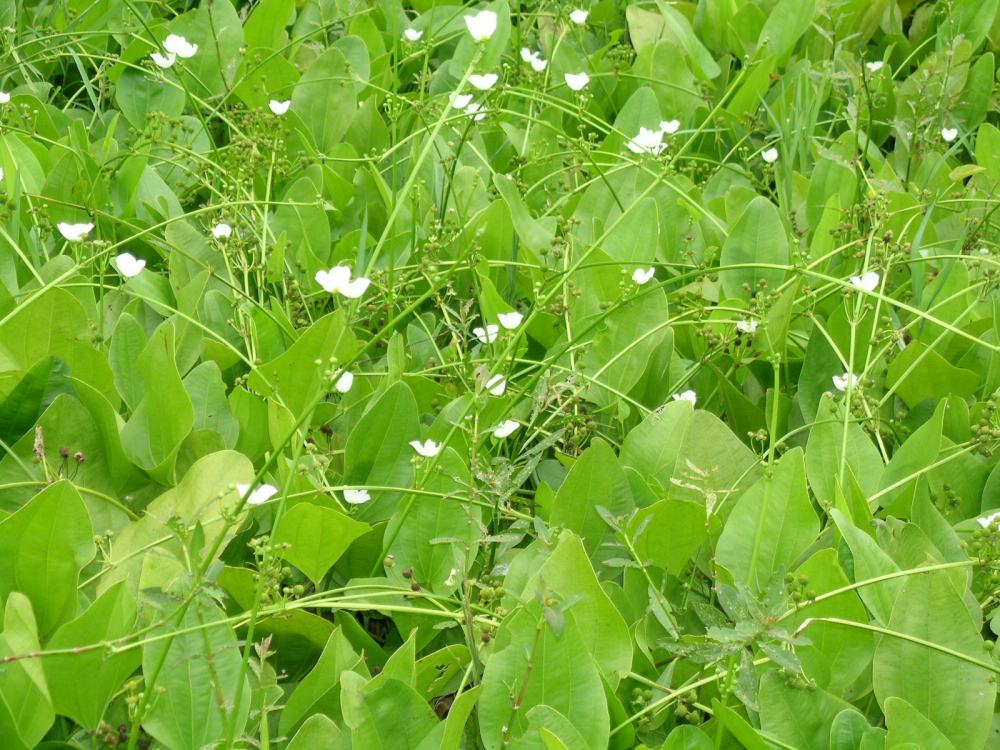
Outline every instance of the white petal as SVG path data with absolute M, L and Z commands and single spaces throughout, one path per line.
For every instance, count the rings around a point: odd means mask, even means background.
M 531 66 L 535 72 L 541 72 L 545 70 L 549 62 L 536 54 L 530 61 Z
M 5 173 L 3 168 L 0 168 L 0 181 L 2 181 Z M 988 254 L 988 252 L 984 254 Z
M 347 371 L 340 373 L 335 382 L 335 389 L 340 393 L 346 393 L 350 391 L 353 385 L 354 379 L 353 373 Z
M 489 40 L 497 29 L 497 16 L 494 11 L 485 10 L 473 15 L 468 15 L 464 17 L 467 28 L 474 40 L 480 42 Z
M 858 382 L 858 376 L 852 373 L 845 372 L 842 376 L 833 376 L 832 381 L 835 388 L 840 391 L 845 391 L 849 387 L 855 387 Z
M 443 446 L 429 439 L 422 443 L 416 440 L 409 442 L 410 446 L 421 456 L 430 458 L 439 454 Z
M 358 277 L 341 286 L 340 293 L 344 296 L 353 299 L 360 298 L 367 290 L 371 283 L 370 279 L 363 277 Z
M 343 285 L 349 282 L 351 274 L 351 269 L 346 266 L 336 266 L 328 270 L 321 270 L 315 273 L 315 279 L 326 292 L 333 293 L 338 293 L 341 289 Z
M 497 397 L 504 395 L 507 383 L 506 382 L 502 375 L 497 374 L 491 377 L 485 384 L 488 392 Z
M 958 135 L 958 128 L 943 128 L 941 131 L 941 136 L 943 140 L 950 143 L 956 139 Z
M 681 122 L 675 119 L 673 120 L 669 120 L 661 121 L 660 126 L 660 130 L 665 134 L 674 134 L 679 130 Z
M 266 502 L 279 492 L 275 486 L 268 484 L 263 484 L 257 487 L 247 495 L 247 491 L 251 488 L 249 484 L 242 484 L 238 483 L 236 486 L 237 491 L 241 497 L 247 496 L 246 503 L 249 505 L 259 505 Z
M 590 78 L 586 72 L 580 72 L 582 73 L 572 74 L 568 73 L 564 75 L 564 79 L 568 87 L 574 91 L 580 91 L 588 85 Z
M 271 99 L 268 104 L 270 111 L 276 115 L 284 115 L 289 110 L 291 102 L 290 100 L 282 100 L 282 101 Z
M 524 62 L 529 63 L 533 60 L 536 55 L 533 51 L 526 47 L 521 49 L 520 54 L 521 58 Z
M 407 40 L 413 42 L 420 40 L 423 35 L 423 31 L 412 28 L 406 28 L 403 32 L 403 37 Z
M 127 252 L 118 255 L 114 260 L 114 264 L 119 273 L 126 278 L 130 278 L 139 274 L 144 268 L 146 264 L 145 260 L 136 258 L 133 254 Z
M 860 276 L 850 276 L 850 283 L 856 288 L 862 291 L 871 292 L 877 288 L 880 282 L 880 277 L 878 273 L 873 271 L 869 271 Z
M 464 111 L 468 115 L 475 121 L 480 121 L 485 118 L 486 114 L 482 105 L 474 102 L 466 107 Z
M 581 9 L 576 9 L 571 12 L 569 16 L 571 21 L 577 25 L 581 25 L 585 23 L 589 15 L 588 11 Z
M 370 501 L 371 497 L 369 493 L 366 489 L 353 489 L 345 488 L 343 490 L 344 500 L 350 504 L 362 504 Z
M 163 47 L 167 52 L 172 53 L 181 58 L 190 58 L 198 51 L 198 45 L 190 43 L 185 37 L 179 35 L 171 34 L 166 37 L 163 43 Z
M 516 311 L 506 313 L 499 313 L 498 318 L 500 325 L 507 330 L 512 330 L 517 328 L 523 321 L 523 315 Z
M 488 324 L 485 328 L 481 327 L 477 327 L 473 328 L 473 335 L 483 344 L 493 343 L 497 338 L 499 334 L 499 327 L 495 324 Z
M 655 267 L 650 267 L 647 269 L 638 268 L 633 271 L 632 278 L 633 282 L 639 285 L 643 285 L 650 281 L 654 277 L 655 271 Z
M 8 104 L 11 100 L 11 94 L 7 92 L 0 91 L 0 104 Z
M 873 61 L 866 63 L 866 67 L 869 72 L 875 73 L 882 69 L 884 65 L 884 61 Z
M 772 147 L 762 152 L 761 156 L 763 160 L 767 163 L 773 163 L 777 161 L 779 154 L 777 148 Z
M 450 103 L 453 108 L 460 109 L 465 109 L 472 102 L 472 94 L 466 94 L 460 95 L 458 94 L 452 94 L 450 97 Z
M 211 230 L 213 236 L 217 239 L 221 239 L 230 237 L 232 233 L 232 227 L 226 223 L 217 223 Z
M 468 78 L 469 83 L 476 88 L 480 90 L 487 90 L 493 87 L 498 82 L 498 75 L 494 73 L 490 73 L 488 74 L 471 74 Z
M 150 54 L 150 57 L 157 66 L 162 69 L 167 69 L 173 66 L 176 61 L 176 54 L 171 52 L 163 55 L 157 51 Z
M 672 396 L 673 400 L 678 401 L 687 401 L 692 404 L 696 404 L 697 398 L 695 391 L 691 390 L 687 390 L 679 394 L 673 394 Z
M 994 521 L 1000 520 L 1000 512 L 996 512 L 989 515 L 977 518 L 977 522 L 984 528 L 988 528 Z
M 736 326 L 737 330 L 743 333 L 752 334 L 756 331 L 758 324 L 756 320 L 750 319 L 746 320 L 740 320 L 736 322 Z
M 84 238 L 94 228 L 94 224 L 90 223 L 68 223 L 62 222 L 57 225 L 59 233 L 68 241 L 78 241 Z
M 494 437 L 501 439 L 506 438 L 519 428 L 520 424 L 514 420 L 506 420 L 495 427 L 492 433 Z

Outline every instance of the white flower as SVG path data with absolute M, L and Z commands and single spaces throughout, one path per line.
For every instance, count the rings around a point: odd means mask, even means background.
M 658 154 L 662 152 L 667 146 L 662 140 L 664 134 L 662 130 L 651 130 L 644 127 L 640 127 L 639 134 L 626 143 L 626 147 L 634 153 L 639 154 L 643 153 Z
M 497 29 L 497 16 L 494 11 L 485 10 L 473 15 L 468 15 L 464 17 L 465 22 L 468 30 L 473 39 L 478 42 L 488 41 Z
M 485 386 L 489 393 L 495 396 L 499 397 L 504 395 L 507 383 L 506 382 L 502 375 L 497 374 L 493 376 L 486 381 Z
M 850 282 L 856 289 L 867 292 L 871 292 L 880 284 L 880 277 L 878 273 L 873 271 L 869 271 L 860 276 L 850 276 Z
M 517 328 L 523 321 L 523 315 L 516 311 L 506 313 L 499 313 L 498 318 L 500 325 L 507 330 L 512 330 Z
M 356 505 L 365 503 L 371 500 L 370 493 L 365 489 L 358 489 L 344 488 L 343 491 L 344 498 L 347 503 Z
M 655 267 L 649 267 L 648 269 L 636 268 L 632 275 L 632 281 L 638 285 L 644 285 L 652 279 L 655 273 Z
M 83 239 L 94 227 L 94 223 L 70 223 L 60 222 L 57 226 L 59 232 L 66 240 L 71 242 Z
M 412 28 L 406 28 L 403 32 L 403 37 L 407 40 L 411 42 L 415 42 L 420 40 L 423 35 L 423 31 Z
M 465 109 L 472 101 L 472 94 L 465 94 L 461 95 L 453 93 L 450 97 L 450 103 L 453 108 L 460 109 Z
M 872 61 L 866 63 L 866 67 L 868 71 L 872 73 L 876 73 L 881 70 L 884 65 L 884 61 Z
M 977 522 L 984 528 L 988 528 L 996 521 L 1000 520 L 1000 512 L 996 512 L 989 515 L 977 518 Z
M 776 147 L 772 147 L 768 149 L 763 151 L 761 155 L 763 161 L 770 164 L 776 162 L 779 156 L 779 153 Z
M 269 108 L 272 113 L 279 116 L 284 115 L 289 110 L 291 102 L 290 100 L 282 100 L 282 101 L 271 99 L 269 102 Z
M 943 128 L 941 131 L 941 136 L 944 141 L 949 143 L 954 141 L 958 135 L 958 128 Z
M 506 438 L 519 428 L 520 424 L 514 420 L 506 420 L 495 427 L 492 432 L 494 437 L 500 439 Z
M 0 180 L 3 180 L 4 176 L 5 173 L 3 168 L 0 168 Z M 986 252 L 982 254 L 988 254 L 988 251 L 986 251 Z
M 485 328 L 481 327 L 477 327 L 473 328 L 473 334 L 481 343 L 486 344 L 494 342 L 499 334 L 499 327 L 495 324 L 488 324 Z
M 230 237 L 233 231 L 231 226 L 226 223 L 218 223 L 212 227 L 211 233 L 215 239 L 222 239 Z
M 689 402 L 693 405 L 696 404 L 697 398 L 695 391 L 691 390 L 687 390 L 679 394 L 673 394 L 672 397 L 674 401 L 685 401 Z
M 257 487 L 247 496 L 246 501 L 247 505 L 259 505 L 266 502 L 279 492 L 275 486 L 268 484 L 264 484 Z M 247 493 L 252 485 L 236 483 L 236 487 L 237 491 L 241 497 L 248 494 Z
M 198 45 L 190 43 L 185 37 L 179 35 L 171 34 L 166 37 L 163 43 L 163 48 L 169 53 L 171 53 L 181 58 L 190 58 L 198 51 Z
M 315 279 L 326 292 L 337 293 L 349 298 L 358 298 L 362 296 L 371 283 L 368 278 L 360 277 L 351 280 L 351 267 L 342 265 L 338 265 L 326 271 L 321 270 L 316 273 Z
M 853 388 L 857 385 L 859 380 L 858 376 L 852 373 L 845 372 L 842 376 L 833 376 L 832 381 L 835 388 L 840 391 L 845 391 L 849 387 Z
M 582 9 L 574 9 L 569 15 L 570 19 L 574 24 L 583 25 L 587 20 L 589 13 Z
M 736 322 L 736 329 L 743 333 L 754 334 L 758 326 L 757 320 L 748 319 L 746 320 L 740 320 Z
M 471 74 L 468 78 L 469 83 L 477 89 L 482 90 L 487 90 L 493 87 L 498 82 L 498 75 L 494 73 L 490 73 L 488 74 Z
M 466 107 L 464 111 L 468 115 L 475 121 L 480 121 L 484 119 L 486 114 L 482 105 L 474 102 Z
M 144 268 L 146 264 L 145 260 L 137 258 L 131 254 L 126 252 L 118 255 L 114 260 L 114 264 L 119 273 L 126 278 L 130 278 L 139 274 Z
M 569 88 L 574 91 L 580 91 L 588 85 L 590 78 L 586 72 L 580 72 L 582 73 L 572 74 L 568 73 L 564 75 L 564 80 Z
M 7 92 L 0 91 L 0 104 L 8 104 L 11 100 L 11 94 Z
M 150 53 L 150 57 L 155 64 L 162 69 L 167 69 L 173 66 L 176 61 L 176 54 L 171 52 L 164 55 L 157 51 Z
M 530 64 L 533 69 L 537 72 L 542 72 L 547 66 L 547 61 L 540 57 L 540 53 L 532 51 L 528 48 L 522 48 L 520 53 L 523 61 Z
M 448 578 L 444 581 L 444 585 L 450 587 L 456 584 L 457 569 L 453 568 L 450 571 Z
M 442 449 L 442 445 L 429 439 L 422 443 L 416 440 L 409 442 L 410 446 L 421 456 L 430 458 L 438 455 Z
M 673 120 L 665 120 L 660 122 L 660 129 L 665 134 L 675 134 L 679 129 L 681 124 L 679 120 L 675 119 Z
M 353 385 L 354 379 L 353 373 L 346 371 L 337 371 L 334 376 L 336 377 L 335 388 L 339 393 L 346 393 L 350 391 Z

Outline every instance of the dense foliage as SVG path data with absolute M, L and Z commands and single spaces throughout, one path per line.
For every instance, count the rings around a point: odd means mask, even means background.
M 461 5 L 427 0 L 0 0 L 0 748 L 144 748 L 662 750 L 976 750 L 1000 748 L 994 643 L 1000 630 L 1000 215 L 1000 121 L 995 94 L 1000 0 L 604 0 L 582 8 L 546 1 Z

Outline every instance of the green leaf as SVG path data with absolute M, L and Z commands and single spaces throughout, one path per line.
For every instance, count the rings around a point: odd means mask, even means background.
M 351 746 L 350 736 L 330 719 L 322 714 L 314 714 L 307 719 L 289 742 L 286 750 L 350 750 Z
M 705 507 L 697 502 L 667 498 L 637 512 L 629 524 L 628 533 L 633 536 L 642 528 L 642 532 L 634 541 L 635 548 L 641 561 L 651 563 L 662 568 L 672 575 L 679 575 L 694 554 L 708 538 L 708 531 Z
M 789 250 L 786 230 L 776 207 L 765 197 L 756 197 L 748 205 L 731 230 L 722 248 L 720 258 L 720 282 L 726 296 L 746 300 L 751 298 L 752 292 L 759 291 L 758 282 L 765 282 L 767 291 L 776 290 L 787 274 L 782 269 L 755 267 L 751 264 L 787 265 L 789 261 Z M 749 267 L 730 269 L 726 267 L 738 264 L 749 264 Z
M 234 533 L 231 523 L 224 520 L 222 511 L 225 506 L 235 506 L 237 499 L 235 483 L 249 483 L 255 474 L 247 457 L 231 451 L 222 451 L 202 457 L 194 463 L 176 487 L 168 490 L 149 503 L 143 516 L 131 524 L 117 536 L 108 561 L 110 569 L 101 577 L 98 592 L 106 591 L 115 581 L 126 580 L 134 590 L 149 588 L 169 589 L 173 583 L 185 578 L 192 553 L 183 549 L 172 528 L 173 520 L 181 522 L 187 530 L 199 525 L 206 539 L 213 540 L 222 532 L 227 539 Z
M 342 139 L 357 108 L 354 87 L 354 78 L 347 59 L 339 49 L 331 47 L 312 62 L 292 92 L 290 113 L 294 113 L 307 130 L 317 151 L 328 155 Z
M 354 540 L 368 531 L 370 526 L 354 520 L 337 510 L 305 502 L 299 502 L 282 516 L 272 536 L 272 544 L 289 546 L 280 550 L 280 555 L 305 573 L 317 585 L 329 569 L 347 549 Z
M 335 721 L 341 720 L 340 697 L 340 680 L 343 673 L 350 671 L 364 670 L 362 658 L 351 646 L 339 628 L 335 628 L 316 663 L 309 673 L 295 688 L 287 700 L 281 715 L 279 730 L 282 735 L 290 735 L 300 724 L 308 723 L 308 718 L 323 715 Z
M 828 506 L 834 503 L 838 484 L 842 488 L 847 480 L 846 472 L 850 471 L 866 495 L 872 495 L 878 487 L 883 468 L 882 458 L 878 450 L 862 427 L 853 420 L 845 420 L 843 406 L 836 403 L 831 395 L 825 393 L 821 398 L 815 420 L 810 428 L 805 457 L 809 485 L 821 505 Z
M 66 480 L 48 486 L 17 512 L 0 522 L 0 600 L 15 590 L 27 596 L 36 612 L 39 631 L 43 635 L 49 634 L 59 625 L 75 615 L 77 606 L 77 587 L 80 571 L 95 555 L 93 532 L 86 508 L 76 489 Z
M 716 549 L 716 559 L 738 582 L 745 583 L 755 590 L 764 590 L 777 572 L 789 571 L 819 533 L 819 523 L 810 501 L 805 480 L 804 454 L 799 447 L 785 454 L 773 467 L 771 476 L 765 475 L 741 497 L 727 520 Z
M 528 714 L 537 704 L 549 706 L 570 721 L 586 742 L 584 750 L 607 750 L 610 729 L 607 705 L 598 670 L 587 652 L 576 625 L 568 619 L 560 635 L 556 635 L 542 616 L 540 604 L 534 602 L 510 616 L 502 623 L 496 637 L 496 648 L 486 665 L 479 704 L 479 723 L 482 742 L 488 750 L 498 750 L 504 743 L 505 727 L 511 739 L 526 748 L 540 748 L 538 741 L 531 742 Z
M 146 731 L 165 746 L 178 750 L 199 750 L 223 738 L 227 720 L 235 725 L 237 736 L 241 733 L 249 713 L 249 684 L 242 670 L 240 645 L 233 630 L 224 620 L 224 613 L 208 601 L 197 599 L 187 607 L 182 621 L 176 625 L 169 621 L 154 631 L 154 635 L 169 636 L 149 640 L 142 650 L 142 672 L 148 682 L 155 673 L 157 686 L 162 689 L 142 725 Z M 242 681 L 242 701 L 234 706 L 237 689 Z
M 329 360 L 335 356 L 339 362 L 347 362 L 356 352 L 356 340 L 346 325 L 343 310 L 339 309 L 318 320 L 299 336 L 287 351 L 269 362 L 255 368 L 248 379 L 249 386 L 260 394 L 267 396 L 278 396 L 294 416 L 299 416 L 319 395 L 323 386 L 322 371 L 330 367 Z
M 110 654 L 103 648 L 93 648 L 76 654 L 63 654 L 47 657 L 42 662 L 51 692 L 54 709 L 59 714 L 71 718 L 85 728 L 95 730 L 99 728 L 106 709 L 113 696 L 141 663 L 141 654 L 138 648 Z M 135 626 L 137 609 L 135 597 L 122 582 L 111 587 L 77 618 L 59 628 L 47 645 L 48 649 L 55 650 L 88 647 L 128 636 Z
M 164 483 L 170 480 L 181 444 L 190 432 L 194 423 L 193 406 L 178 372 L 175 360 L 175 341 L 173 325 L 166 323 L 158 328 L 136 362 L 145 384 L 145 394 L 121 432 L 122 446 L 129 459 L 157 480 Z M 163 408 L 164 403 L 170 403 L 170 409 Z
M 593 558 L 597 555 L 604 540 L 611 535 L 611 530 L 602 518 L 597 508 L 603 508 L 615 516 L 625 516 L 634 506 L 627 479 L 615 453 L 603 440 L 595 439 L 589 448 L 580 455 L 560 487 L 553 502 L 549 523 L 556 525 L 561 525 L 578 534 L 583 540 L 588 555 Z
M 888 747 L 893 748 L 905 743 L 911 742 L 922 750 L 955 750 L 955 746 L 949 740 L 928 718 L 906 701 L 897 697 L 890 697 L 885 700 L 884 707 L 888 732 L 886 743 Z
M 346 672 L 341 676 L 342 690 L 341 702 L 346 724 L 351 728 L 353 747 L 379 748 L 385 750 L 416 750 L 424 736 L 433 730 L 437 724 L 436 717 L 428 705 L 412 687 L 396 679 L 374 680 L 365 685 L 365 678 L 354 672 Z
M 911 408 L 926 400 L 938 400 L 950 395 L 966 397 L 973 395 L 980 385 L 980 377 L 976 372 L 955 366 L 936 351 L 917 341 L 913 341 L 891 361 L 885 384 L 894 390 L 905 403 Z
M 625 621 L 601 587 L 580 538 L 573 534 L 560 534 L 558 546 L 524 586 L 521 595 L 522 599 L 529 599 L 536 591 L 545 589 L 569 604 L 565 613 L 576 625 L 582 641 L 607 680 L 613 685 L 630 671 L 633 657 L 632 641 Z
M 17 659 L 6 664 L 0 672 L 0 736 L 11 750 L 30 750 L 42 739 L 54 721 L 55 716 L 40 659 Z M 4 602 L 3 631 L 0 635 L 0 658 L 37 652 L 41 648 L 30 601 L 20 593 L 12 592 Z
M 416 401 L 410 388 L 401 382 L 393 385 L 381 395 L 352 429 L 345 447 L 345 484 L 351 487 L 382 486 L 406 488 L 411 484 L 413 477 L 411 459 L 414 454 L 409 442 L 419 438 L 418 414 Z M 386 519 L 392 515 L 401 493 L 396 491 L 371 490 L 371 501 L 359 508 L 359 518 L 372 523 Z
M 876 644 L 873 671 L 874 694 L 888 715 L 888 700 L 893 697 L 905 700 L 958 748 L 983 747 L 990 732 L 996 694 L 996 676 L 988 670 L 923 645 L 893 636 L 882 636 Z M 985 653 L 979 625 L 973 621 L 959 591 L 955 589 L 953 579 L 945 573 L 928 573 L 907 578 L 895 602 L 887 628 L 981 660 Z
M 0 440 L 9 445 L 14 443 L 25 434 L 59 394 L 72 392 L 72 387 L 67 377 L 67 369 L 63 361 L 53 357 L 47 357 L 40 360 L 27 372 L 23 376 L 0 404 Z

